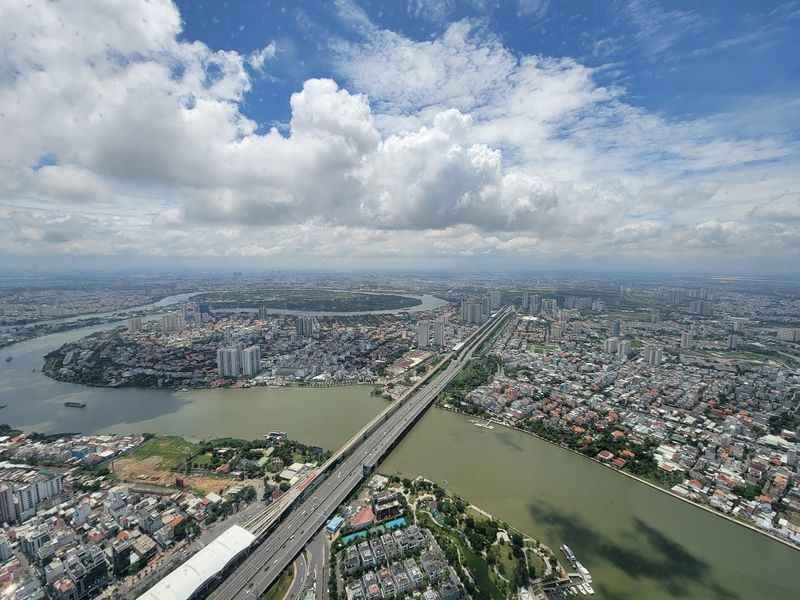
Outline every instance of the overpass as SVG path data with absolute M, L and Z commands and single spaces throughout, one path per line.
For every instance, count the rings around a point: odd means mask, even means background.
M 399 400 L 395 401 L 360 430 L 324 464 L 288 492 L 278 501 L 243 525 L 256 537 L 248 556 L 220 575 L 221 582 L 210 594 L 198 589 L 191 597 L 207 597 L 212 600 L 246 599 L 257 600 L 276 579 L 340 505 L 396 444 L 468 362 L 476 350 L 503 325 L 512 313 L 510 308 L 504 308 L 472 334 L 458 350 L 440 362 L 434 370 Z M 212 580 L 203 587 L 211 587 L 217 582 Z M 147 597 L 157 598 L 159 594 L 155 593 Z

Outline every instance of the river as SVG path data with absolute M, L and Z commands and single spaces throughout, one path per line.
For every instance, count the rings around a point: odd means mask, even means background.
M 598 600 L 794 600 L 800 597 L 799 552 L 651 489 L 632 480 L 523 433 L 497 428 L 491 431 L 479 429 L 462 416 L 435 409 L 430 410 L 381 466 L 382 472 L 425 475 L 555 548 L 566 541 L 593 573 Z M 317 389 L 283 389 L 265 388 L 189 391 L 93 388 L 53 381 L 39 372 L 44 354 L 66 342 L 112 325 L 108 324 L 39 337 L 4 349 L 0 356 L 13 355 L 13 362 L 0 361 L 0 405 L 0 421 L 31 431 L 146 432 L 174 433 L 196 438 L 227 436 L 255 438 L 270 430 L 284 430 L 293 438 L 333 450 L 386 405 L 364 386 Z M 66 400 L 86 402 L 85 410 L 63 407 Z

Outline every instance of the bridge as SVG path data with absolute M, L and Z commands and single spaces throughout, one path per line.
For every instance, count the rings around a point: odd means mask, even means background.
M 232 569 L 230 564 L 221 574 L 219 584 L 210 594 L 198 589 L 191 597 L 205 596 L 212 600 L 257 600 L 280 575 L 336 510 L 398 442 L 467 363 L 477 349 L 502 327 L 512 312 L 510 308 L 504 308 L 492 317 L 477 330 L 455 351 L 444 359 L 402 398 L 394 402 L 359 431 L 327 461 L 282 497 L 243 525 L 255 537 L 244 559 L 239 558 Z M 216 581 L 210 581 L 204 588 L 215 585 Z

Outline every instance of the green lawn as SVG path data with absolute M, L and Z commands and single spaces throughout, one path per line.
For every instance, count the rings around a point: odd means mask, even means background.
M 480 593 L 479 597 L 494 600 L 504 600 L 504 595 L 496 586 L 486 561 L 470 549 L 460 537 L 453 532 L 439 526 L 425 513 L 418 513 L 419 525 L 429 529 L 434 533 L 438 540 L 444 539 L 457 548 L 460 552 L 462 563 L 470 572 Z
M 262 596 L 260 600 L 282 600 L 286 594 L 294 578 L 294 565 L 292 564 L 283 571 L 279 577 Z
M 197 445 L 187 441 L 179 436 L 157 436 L 149 440 L 134 450 L 132 457 L 139 459 L 144 459 L 156 456 L 162 459 L 162 465 L 168 468 L 172 468 L 181 465 L 185 459 L 193 454 L 197 451 Z
M 629 312 L 621 311 L 608 312 L 608 318 L 613 320 L 614 319 L 625 321 L 650 321 L 651 315 L 649 312 L 639 312 L 633 311 Z
M 209 453 L 204 453 L 194 458 L 193 462 L 196 466 L 201 468 L 206 467 L 211 463 L 213 456 Z
M 545 344 L 529 343 L 527 347 L 528 352 L 532 353 L 543 354 L 548 351 L 554 350 L 557 346 L 554 344 Z
M 527 547 L 526 552 L 528 559 L 528 563 L 533 566 L 537 577 L 542 577 L 546 570 L 546 566 L 544 560 L 536 553 L 532 547 Z

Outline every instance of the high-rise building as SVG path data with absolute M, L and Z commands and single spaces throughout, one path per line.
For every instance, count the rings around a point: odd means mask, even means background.
M 536 315 L 540 313 L 542 309 L 542 297 L 536 294 L 532 294 L 529 299 L 529 304 L 528 306 L 529 310 L 529 314 Z
M 488 293 L 481 298 L 481 310 L 482 316 L 484 320 L 491 314 L 491 299 Z
M 681 340 L 680 345 L 681 349 L 687 349 L 691 348 L 692 344 L 692 336 L 690 332 L 681 332 Z
M 444 348 L 446 345 L 446 333 L 447 325 L 446 320 L 442 319 L 432 322 L 432 344 L 439 348 Z
M 690 312 L 703 316 L 709 316 L 713 314 L 712 304 L 704 300 L 697 300 L 689 303 L 689 308 Z
M 728 351 L 735 351 L 737 347 L 737 336 L 734 334 L 730 334 L 727 338 L 727 347 Z
M 555 342 L 560 341 L 562 337 L 562 325 L 559 323 L 552 323 L 550 330 L 550 334 L 549 339 Z
M 605 352 L 609 354 L 613 354 L 617 352 L 619 344 L 619 339 L 615 337 L 612 337 L 605 340 L 604 348 Z
M 619 343 L 618 352 L 618 356 L 621 361 L 625 361 L 630 353 L 631 349 L 631 345 L 629 340 L 621 340 Z
M 185 324 L 182 312 L 173 312 L 162 316 L 161 321 L 161 330 L 163 334 L 167 334 L 177 332 L 183 330 Z
M 137 316 L 136 317 L 132 317 L 127 320 L 127 325 L 128 333 L 136 333 L 142 330 L 142 318 Z
M 223 377 L 238 377 L 242 372 L 241 350 L 237 347 L 232 347 L 228 348 L 220 348 L 217 352 L 217 365 L 219 375 Z
M 650 345 L 645 348 L 644 354 L 644 358 L 646 363 L 652 366 L 657 366 L 661 364 L 662 358 L 662 348 L 652 345 Z
M 0 562 L 4 562 L 8 560 L 12 555 L 11 548 L 8 539 L 5 535 L 0 535 Z
M 189 302 L 183 305 L 183 316 L 185 324 L 193 323 L 197 323 L 201 321 L 199 304 L 195 302 Z
M 527 310 L 530 306 L 530 301 L 531 293 L 526 290 L 522 292 L 522 300 L 521 307 L 523 310 Z
M 546 298 L 541 300 L 541 313 L 549 317 L 553 318 L 556 316 L 558 308 L 558 303 L 556 298 L 548 299 Z
M 241 356 L 242 374 L 246 376 L 253 377 L 257 375 L 261 370 L 260 362 L 261 360 L 261 355 L 260 346 L 256 345 L 252 345 L 241 352 Z
M 430 321 L 424 320 L 418 322 L 416 328 L 416 335 L 417 347 L 421 349 L 425 349 L 429 347 L 431 339 L 431 325 Z
M 501 305 L 501 292 L 498 290 L 493 290 L 489 292 L 490 307 L 492 311 L 497 310 Z
M 621 320 L 615 319 L 610 322 L 610 333 L 612 337 L 617 337 L 621 335 L 622 331 Z
M 315 335 L 318 325 L 315 318 L 312 316 L 305 315 L 303 316 L 298 316 L 296 322 L 296 332 L 298 337 L 312 337 Z
M 473 299 L 463 299 L 461 305 L 461 318 L 463 322 L 468 323 L 480 324 L 482 321 L 482 306 L 480 301 Z
M 7 484 L 0 484 L 0 522 L 5 523 L 11 523 L 16 521 L 17 517 L 16 507 L 15 506 L 13 489 Z

